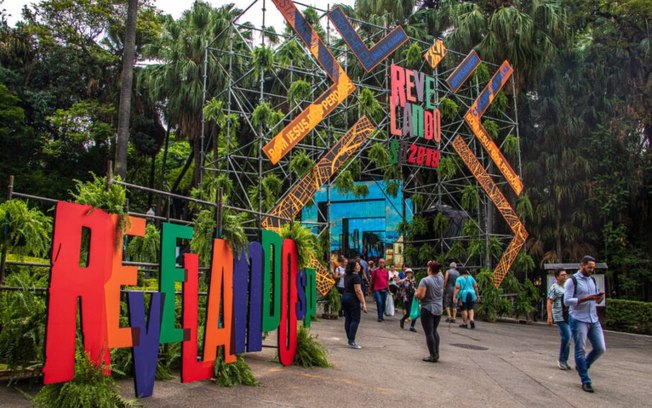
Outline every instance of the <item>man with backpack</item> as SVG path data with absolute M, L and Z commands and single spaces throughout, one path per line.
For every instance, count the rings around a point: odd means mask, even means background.
M 582 390 L 590 393 L 594 392 L 588 370 L 593 363 L 606 351 L 604 336 L 597 312 L 597 306 L 604 298 L 604 292 L 599 292 L 593 275 L 596 265 L 596 259 L 587 255 L 582 258 L 579 271 L 566 281 L 565 288 L 564 304 L 569 307 L 569 320 L 574 343 L 574 355 L 576 367 L 582 383 Z M 586 355 L 586 347 L 587 339 L 591 342 L 592 348 L 591 352 Z

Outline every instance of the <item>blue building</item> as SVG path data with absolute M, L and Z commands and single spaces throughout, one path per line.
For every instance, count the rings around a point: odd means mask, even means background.
M 318 191 L 314 198 L 315 205 L 302 209 L 302 221 L 308 226 L 314 226 L 318 222 L 322 223 L 330 221 L 331 229 L 331 252 L 338 251 L 349 257 L 357 255 L 362 255 L 369 259 L 392 256 L 396 252 L 395 245 L 399 240 L 398 227 L 403 215 L 402 185 L 399 185 L 399 192 L 396 198 L 386 194 L 386 184 L 383 180 L 355 183 L 364 184 L 368 187 L 369 194 L 365 197 L 355 197 L 352 193 L 342 194 L 335 188 L 330 189 L 330 220 L 326 220 L 328 199 L 325 187 Z M 413 215 L 413 208 L 410 200 L 406 200 L 405 207 L 406 221 L 411 222 Z M 312 231 L 317 232 L 316 226 Z

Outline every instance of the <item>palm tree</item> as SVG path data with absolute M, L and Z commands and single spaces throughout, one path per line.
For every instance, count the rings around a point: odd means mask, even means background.
M 205 79 L 207 96 L 218 94 L 226 86 L 226 76 L 220 69 L 227 64 L 214 53 L 208 52 L 207 45 L 211 44 L 215 47 L 221 45 L 223 49 L 227 49 L 226 44 L 233 38 L 235 48 L 243 48 L 244 44 L 240 37 L 225 35 L 231 20 L 241 12 L 232 4 L 223 6 L 218 9 L 213 8 L 207 3 L 198 0 L 177 20 L 168 19 L 165 23 L 163 35 L 156 44 L 147 49 L 146 56 L 162 62 L 145 69 L 143 82 L 153 99 L 164 103 L 168 122 L 173 127 L 177 127 L 180 136 L 191 141 L 193 147 L 194 169 L 193 179 L 195 186 L 200 180 L 203 136 L 201 130 L 203 92 Z M 240 66 L 236 64 L 232 70 L 241 70 Z M 206 57 L 208 62 L 204 64 Z

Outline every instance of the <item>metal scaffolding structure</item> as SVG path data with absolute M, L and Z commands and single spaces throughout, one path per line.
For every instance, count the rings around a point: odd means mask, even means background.
M 365 112 L 360 99 L 362 92 L 371 92 L 382 110 L 371 120 L 376 129 L 360 146 L 325 186 L 329 192 L 343 170 L 359 168 L 358 181 L 394 180 L 402 186 L 403 200 L 411 198 L 415 208 L 402 205 L 403 219 L 409 213 L 429 219 L 439 213 L 455 216 L 463 221 L 470 220 L 477 226 L 478 236 L 467 235 L 460 225 L 437 231 L 435 235 L 404 243 L 416 246 L 430 245 L 434 254 L 448 254 L 457 241 L 467 247 L 472 240 L 484 240 L 484 257 L 468 257 L 456 260 L 470 267 L 494 266 L 501 254 L 490 255 L 490 247 L 499 241 L 503 250 L 514 234 L 494 216 L 495 208 L 489 196 L 485 194 L 452 145 L 456 136 L 461 136 L 497 185 L 512 203 L 515 196 L 466 122 L 464 115 L 472 106 L 489 80 L 478 73 L 473 75 L 455 92 L 445 82 L 467 55 L 449 49 L 443 61 L 433 69 L 423 57 L 415 64 L 405 50 L 418 46 L 421 56 L 433 45 L 413 38 L 369 72 L 365 72 L 352 50 L 333 27 L 328 17 L 329 9 L 316 9 L 323 41 L 355 85 L 355 92 L 339 105 L 284 157 L 273 165 L 262 149 L 286 123 L 294 118 L 333 83 L 294 31 L 288 29 L 276 35 L 266 25 L 269 0 L 256 0 L 206 47 L 205 64 L 216 63 L 228 82 L 225 88 L 212 95 L 204 91 L 204 105 L 214 98 L 223 102 L 223 111 L 227 118 L 222 127 L 203 119 L 202 131 L 207 135 L 202 152 L 202 180 L 214 179 L 221 174 L 232 182 L 230 205 L 258 214 L 245 227 L 249 234 L 256 235 L 271 212 L 265 190 L 268 179 L 280 181 L 282 194 L 277 203 L 300 181 L 293 169 L 292 159 L 300 152 L 317 163 Z M 427 144 L 440 151 L 439 163 L 455 170 L 449 172 L 408 162 L 408 144 L 414 142 L 426 145 L 425 141 L 398 138 L 390 134 L 390 68 L 392 64 L 416 70 L 435 78 L 436 100 L 442 114 L 440 142 Z M 483 117 L 483 123 L 493 122 L 492 131 L 497 130 L 496 144 L 503 151 L 506 142 L 519 138 L 513 80 L 511 76 L 499 103 L 493 104 Z M 371 46 L 388 34 L 389 28 L 351 19 L 364 43 Z M 398 141 L 398 161 L 380 166 L 368 155 L 372 146 L 380 145 L 391 157 Z M 295 47 L 297 43 L 306 56 L 307 65 L 295 65 L 294 61 L 280 58 L 284 47 Z M 329 234 L 330 193 L 326 208 L 321 210 L 317 226 L 320 234 Z M 291 94 L 292 84 L 305 80 L 310 86 L 310 94 L 298 99 Z M 248 12 L 256 8 L 262 12 L 262 27 L 255 27 L 246 22 Z M 266 66 L 260 63 L 263 48 L 277 56 Z M 283 112 L 274 118 L 281 123 L 269 123 L 270 112 L 260 107 L 264 103 L 274 112 Z M 520 174 L 520 147 L 510 157 Z M 499 67 L 483 61 L 485 77 Z M 468 197 L 474 190 L 479 198 L 470 208 Z M 307 7 L 295 1 L 295 6 L 303 12 Z M 246 46 L 244 52 L 236 44 Z

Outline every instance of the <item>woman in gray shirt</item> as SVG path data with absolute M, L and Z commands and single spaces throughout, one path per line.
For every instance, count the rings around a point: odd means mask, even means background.
M 421 302 L 421 320 L 427 343 L 430 355 L 424 358 L 423 361 L 435 363 L 439 360 L 439 348 L 440 338 L 437 330 L 441 317 L 443 309 L 444 280 L 441 271 L 441 264 L 435 260 L 428 263 L 428 276 L 421 280 L 415 295 Z

